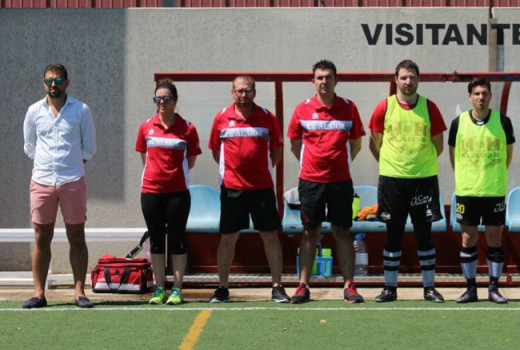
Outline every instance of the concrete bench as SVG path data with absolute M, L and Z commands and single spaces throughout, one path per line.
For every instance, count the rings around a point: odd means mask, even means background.
M 147 228 L 85 228 L 86 242 L 96 242 L 100 241 L 119 242 L 135 241 L 137 245 Z M 34 242 L 34 232 L 33 228 L 0 228 L 0 242 L 10 243 L 17 242 Z M 29 271 L 2 271 L 0 274 L 0 285 L 33 285 L 32 273 Z M 53 284 L 62 282 L 62 281 L 71 279 L 70 274 L 54 274 L 49 268 L 46 285 L 49 289 Z M 54 233 L 53 242 L 67 242 L 67 236 L 64 228 L 56 228 Z M 87 274 L 87 282 L 91 279 Z
M 186 230 L 189 233 L 218 233 L 220 217 L 220 193 L 215 189 L 206 185 L 190 185 L 190 191 L 192 202 Z M 87 228 L 85 230 L 87 242 L 106 241 L 133 241 L 138 242 L 147 228 Z M 0 228 L 0 242 L 34 242 L 34 228 Z M 304 232 L 300 217 L 300 210 L 292 208 L 285 202 L 282 226 L 284 233 L 291 234 Z M 511 192 L 507 202 L 512 202 L 508 206 L 508 221 L 511 228 L 520 232 L 520 210 L 515 208 L 520 207 L 520 187 Z M 377 187 L 360 185 L 355 187 L 355 191 L 360 197 L 360 207 L 371 206 L 377 202 Z M 354 221 L 351 230 L 355 232 L 386 232 L 386 225 L 378 221 Z M 67 242 L 65 228 L 56 228 L 53 241 L 58 242 Z M 433 223 L 432 230 L 436 232 L 445 232 L 447 229 L 446 218 Z M 456 224 L 453 204 L 455 199 L 453 194 L 452 201 L 451 223 L 455 232 L 460 232 L 460 225 Z M 323 233 L 331 233 L 330 223 L 324 222 L 322 227 Z M 413 227 L 409 217 L 406 226 L 406 232 L 413 232 Z M 240 231 L 244 233 L 258 233 L 251 228 Z M 441 196 L 441 212 L 445 216 L 443 201 Z
M 85 230 L 86 240 L 90 242 L 101 241 L 134 241 L 138 242 L 146 230 L 146 228 L 86 228 Z M 34 228 L 0 228 L 0 242 L 34 242 Z M 54 233 L 53 242 L 67 242 L 67 238 L 65 228 L 56 228 Z
M 189 189 L 191 197 L 191 208 L 186 229 L 187 233 L 219 233 L 220 211 L 220 195 L 218 191 L 210 186 L 202 185 L 191 185 Z M 85 232 L 87 242 L 106 241 L 135 241 L 137 243 L 147 229 L 145 227 L 141 228 L 90 228 L 86 227 Z M 34 232 L 33 228 L 0 228 L 0 242 L 34 242 Z M 56 228 L 53 239 L 54 242 L 67 242 L 67 238 L 65 228 Z M 251 229 L 242 232 L 258 232 Z
M 210 186 L 202 185 L 193 185 L 189 187 L 192 200 L 192 204 L 186 230 L 189 233 L 219 233 L 220 211 L 220 195 L 218 191 Z M 86 242 L 132 242 L 138 243 L 146 230 L 146 228 L 90 228 L 86 227 L 85 232 Z M 34 228 L 0 228 L 0 242 L 13 243 L 34 242 Z M 32 285 L 32 274 L 28 271 L 14 271 L 10 272 L 0 272 L 0 285 L 7 284 L 23 284 Z M 53 242 L 68 242 L 67 238 L 65 228 L 55 228 L 54 233 Z M 50 287 L 53 282 L 58 282 L 64 277 L 60 275 L 54 275 L 50 269 L 46 286 Z M 247 229 L 240 232 L 249 233 L 257 233 L 252 229 Z

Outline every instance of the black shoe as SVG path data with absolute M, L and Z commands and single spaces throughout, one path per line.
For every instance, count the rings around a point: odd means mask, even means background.
M 310 291 L 308 287 L 304 284 L 300 283 L 291 299 L 291 304 L 296 304 L 308 302 L 310 301 Z
M 29 299 L 23 304 L 23 308 L 26 309 L 39 308 L 47 306 L 47 302 L 45 296 L 44 296 L 40 298 L 38 297 L 33 297 Z
M 426 288 L 424 294 L 424 300 L 429 301 L 431 301 L 437 303 L 444 303 L 444 299 L 442 295 L 434 288 L 432 287 L 428 287 L 430 288 Z
M 499 293 L 498 288 L 496 285 L 490 285 L 488 289 L 489 293 L 488 300 L 494 302 L 498 304 L 504 304 L 508 303 L 508 300 Z
M 75 299 L 75 305 L 81 308 L 91 308 L 94 306 L 92 302 L 86 297 L 84 296 L 80 296 L 79 298 Z
M 213 295 L 208 302 L 213 303 L 225 303 L 230 302 L 229 293 L 228 288 L 224 287 L 221 287 L 217 288 Z
M 385 287 L 381 293 L 380 295 L 376 296 L 375 301 L 378 302 L 389 302 L 396 301 L 397 299 L 397 294 L 396 290 L 393 290 L 387 287 Z
M 477 290 L 476 286 L 469 286 L 465 292 L 458 298 L 455 300 L 457 303 L 461 303 L 478 302 L 478 297 Z
M 290 299 L 285 290 L 283 286 L 279 285 L 277 286 L 272 288 L 272 296 L 271 301 L 273 301 L 279 303 L 289 303 Z

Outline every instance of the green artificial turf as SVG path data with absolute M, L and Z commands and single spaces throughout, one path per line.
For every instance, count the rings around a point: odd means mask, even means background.
M 191 302 L 175 307 L 165 305 L 151 306 L 144 303 L 128 302 L 112 302 L 98 303 L 93 310 L 80 310 L 69 303 L 51 302 L 48 307 L 40 310 L 22 310 L 20 302 L 5 301 L 0 303 L 0 349 L 11 349 L 178 349 L 193 322 L 202 309 L 211 309 L 211 315 L 193 349 L 231 350 L 292 349 L 304 350 L 355 349 L 393 349 L 397 350 L 414 349 L 501 350 L 520 349 L 520 302 L 515 301 L 505 305 L 497 305 L 490 302 L 483 302 L 461 305 L 451 302 L 438 305 L 421 301 L 401 301 L 385 304 L 380 304 L 370 301 L 360 304 L 347 304 L 341 301 L 316 301 L 302 305 L 276 304 L 269 302 L 239 302 L 224 304 L 214 304 Z

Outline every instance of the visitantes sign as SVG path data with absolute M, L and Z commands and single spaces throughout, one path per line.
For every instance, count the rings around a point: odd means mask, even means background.
M 496 44 L 501 45 L 507 44 L 520 45 L 520 23 L 467 24 L 427 23 L 416 23 L 418 24 L 402 23 L 397 24 L 389 23 L 378 23 L 374 24 L 362 23 L 361 26 L 367 42 L 370 45 L 425 45 L 423 44 L 444 46 L 451 45 L 487 45 L 490 32 L 496 32 Z

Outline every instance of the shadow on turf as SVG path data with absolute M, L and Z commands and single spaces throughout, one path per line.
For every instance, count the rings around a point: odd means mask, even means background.
M 147 305 L 148 301 L 145 300 L 141 301 L 127 301 L 123 300 L 119 301 L 115 301 L 111 300 L 113 301 L 106 301 L 94 302 L 94 305 L 97 306 L 128 306 L 143 305 Z
M 150 305 L 147 300 L 139 301 L 126 301 L 122 300 L 120 301 L 116 301 L 110 300 L 112 301 L 106 301 L 94 302 L 94 306 L 130 306 L 143 305 L 158 306 L 162 306 L 160 305 Z M 207 304 L 207 300 L 189 300 L 191 301 L 184 300 L 182 304 L 183 305 L 194 303 L 206 302 Z M 238 302 L 234 302 L 232 303 L 236 303 Z M 161 305 L 165 305 L 167 304 L 163 304 Z
M 94 307 L 99 306 L 131 306 L 142 305 L 146 305 L 149 303 L 146 301 L 93 301 L 93 303 Z M 72 300 L 71 302 L 67 302 L 49 303 L 46 307 L 52 308 L 54 307 L 75 306 L 76 306 L 74 302 Z
M 101 302 L 94 302 L 95 306 L 99 305 L 100 306 L 115 306 L 128 305 L 126 306 L 135 305 L 143 305 L 158 306 L 162 306 L 160 305 L 151 305 L 146 301 L 103 301 Z M 184 300 L 181 305 L 186 305 L 195 303 L 198 304 L 202 303 L 215 306 L 217 305 L 242 304 L 250 303 L 252 301 L 242 300 L 233 300 L 227 303 L 209 303 L 207 299 L 194 299 L 192 300 Z M 167 304 L 162 304 L 163 306 Z

